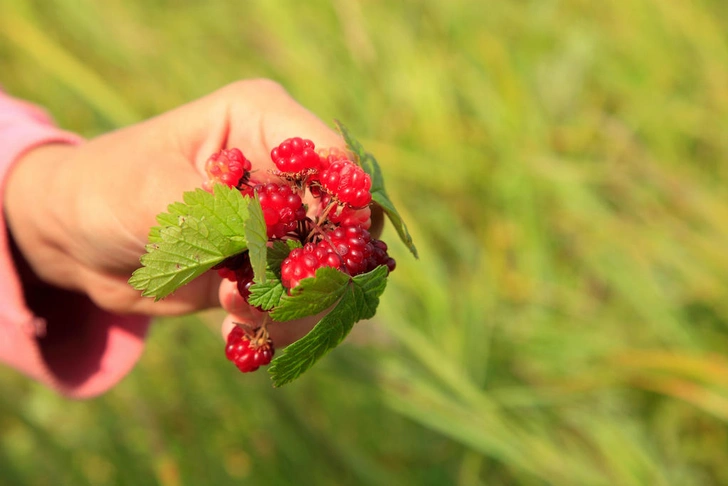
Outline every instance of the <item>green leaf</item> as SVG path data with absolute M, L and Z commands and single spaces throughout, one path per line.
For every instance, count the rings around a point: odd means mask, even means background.
M 152 228 L 151 226 L 148 236 L 148 242 L 151 243 L 156 243 L 161 242 L 161 238 L 160 233 L 162 229 L 162 227 L 158 226 L 153 226 Z
M 286 242 L 277 240 L 267 250 L 266 282 L 262 282 L 256 281 L 250 288 L 250 295 L 248 299 L 249 304 L 255 306 L 260 307 L 265 310 L 269 310 L 278 305 L 282 297 L 286 292 L 281 282 L 281 277 L 280 272 L 282 263 L 288 255 L 293 247 L 301 246 L 300 242 L 296 241 L 292 244 L 290 240 Z
M 273 360 L 269 370 L 274 386 L 281 386 L 294 380 L 309 368 L 329 351 L 341 343 L 351 330 L 354 324 L 360 320 L 373 317 L 379 302 L 379 297 L 383 292 L 386 286 L 387 268 L 380 266 L 370 272 L 354 277 L 346 287 L 342 297 L 333 309 L 306 336 L 292 344 L 279 356 Z
M 336 269 L 328 267 L 322 267 L 317 270 L 314 278 L 303 279 L 292 291 L 292 295 L 283 295 L 278 306 L 270 312 L 271 318 L 279 322 L 292 320 L 316 314 L 325 310 L 341 298 L 346 289 L 351 277 Z
M 222 184 L 215 184 L 212 194 L 202 189 L 184 193 L 183 197 L 184 203 L 174 203 L 168 208 L 170 213 L 178 216 L 178 224 L 182 223 L 184 218 L 188 216 L 194 216 L 207 224 L 211 229 L 215 229 L 220 234 L 228 237 L 245 235 L 245 223 L 249 216 L 248 206 L 250 202 L 250 198 L 243 197 L 239 190 Z
M 163 228 L 171 226 L 177 226 L 179 223 L 179 216 L 174 214 L 166 213 L 162 213 L 157 215 L 156 219 L 160 226 L 155 226 L 150 229 L 148 237 L 148 241 L 151 243 L 157 243 L 162 241 L 160 233 Z
M 355 293 L 361 292 L 360 298 L 357 300 L 358 304 L 357 309 L 357 320 L 369 319 L 375 316 L 379 302 L 379 298 L 385 289 L 389 272 L 386 266 L 380 265 L 370 272 L 356 276 L 352 278 Z
M 259 198 L 257 196 L 248 203 L 249 218 L 245 221 L 245 234 L 247 241 L 251 265 L 253 269 L 255 282 L 266 283 L 266 265 L 267 261 L 266 256 L 268 239 L 267 232 L 267 228 Z
M 157 219 L 161 225 L 150 230 L 152 241 L 147 247 L 147 253 L 140 258 L 142 267 L 135 271 L 129 281 L 131 286 L 142 291 L 142 296 L 154 296 L 156 301 L 167 296 L 225 259 L 248 249 L 244 231 L 244 224 L 248 217 L 248 201 L 237 190 L 216 184 L 213 195 L 200 189 L 184 194 L 184 203 L 176 203 L 169 205 L 167 213 L 160 214 Z
M 366 152 L 361 143 L 355 139 L 346 127 L 339 121 L 335 120 L 337 128 L 346 142 L 348 148 L 355 156 L 356 161 L 371 178 L 372 180 L 371 192 L 373 201 L 381 206 L 391 221 L 400 238 L 405 244 L 414 256 L 418 259 L 418 253 L 407 227 L 402 218 L 389 198 L 384 186 L 384 181 L 380 166 L 372 154 Z
M 267 266 L 268 270 L 276 274 L 276 278 L 280 281 L 280 272 L 282 263 L 288 256 L 291 250 L 295 248 L 299 248 L 303 246 L 299 241 L 293 240 L 288 240 L 284 241 L 276 240 L 271 247 L 268 248 L 267 255 Z
M 285 289 L 279 280 L 268 278 L 265 283 L 255 283 L 249 287 L 250 294 L 248 298 L 248 303 L 253 306 L 261 308 L 266 311 L 271 309 L 278 305 L 285 293 Z
M 161 242 L 151 245 L 151 250 L 141 257 L 142 267 L 135 271 L 129 281 L 130 286 L 143 291 L 141 296 L 153 296 L 157 300 L 166 297 L 180 287 L 186 284 L 226 258 L 244 250 L 246 246 L 244 237 L 234 237 L 214 242 L 209 239 L 210 230 L 202 223 L 190 218 L 180 227 L 170 227 L 162 229 L 160 233 Z

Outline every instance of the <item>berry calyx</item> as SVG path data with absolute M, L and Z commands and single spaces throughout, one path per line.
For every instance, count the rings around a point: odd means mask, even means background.
M 236 325 L 227 337 L 226 354 L 227 359 L 234 363 L 241 372 L 251 372 L 256 370 L 261 366 L 269 364 L 275 352 L 273 344 L 269 337 L 265 328 L 259 328 L 253 333 L 248 332 Z
M 296 248 L 291 251 L 288 256 L 281 264 L 281 281 L 284 287 L 289 290 L 297 286 L 301 280 L 306 278 L 315 277 L 316 270 L 325 266 L 340 269 L 342 266 L 342 260 L 329 243 L 325 241 L 321 241 L 317 243 L 310 242 L 305 244 L 302 248 Z
M 348 160 L 340 160 L 333 163 L 319 174 L 319 181 L 322 188 L 325 192 L 341 203 L 356 208 L 362 208 L 368 205 L 371 201 L 371 178 L 363 169 L 354 163 Z
M 279 171 L 288 174 L 301 174 L 305 172 L 310 172 L 318 170 L 320 165 L 320 158 L 315 149 L 314 143 L 310 140 L 294 137 L 283 141 L 279 146 L 274 148 L 271 152 L 271 158 Z
M 296 230 L 299 221 L 303 221 L 306 217 L 306 211 L 300 196 L 294 192 L 291 186 L 284 184 L 269 183 L 256 186 L 255 189 L 258 195 L 267 227 L 267 235 L 269 239 L 279 239 Z
M 239 190 L 249 179 L 252 166 L 251 162 L 247 159 L 239 149 L 235 148 L 223 149 L 213 155 L 206 161 L 205 168 L 208 178 L 208 180 L 203 183 L 203 187 L 210 192 L 214 183 L 221 183 L 231 187 L 237 187 Z

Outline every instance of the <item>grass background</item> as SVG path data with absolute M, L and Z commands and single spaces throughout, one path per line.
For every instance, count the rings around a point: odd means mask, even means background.
M 0 82 L 9 92 L 46 106 L 62 126 L 90 137 L 164 111 L 240 78 L 271 77 L 324 120 L 342 119 L 382 164 L 390 193 L 409 224 L 422 259 L 414 262 L 389 227 L 384 236 L 398 261 L 376 319 L 358 325 L 348 340 L 296 383 L 274 391 L 265 373 L 241 377 L 223 358 L 216 313 L 162 321 L 154 326 L 145 355 L 131 376 L 107 395 L 85 402 L 69 402 L 5 369 L 0 371 L 0 484 L 149 485 L 251 484 L 592 485 L 728 485 L 728 134 L 728 7 L 721 1 L 520 0 L 511 2 L 342 0 L 175 1 L 7 0 L 0 5 Z

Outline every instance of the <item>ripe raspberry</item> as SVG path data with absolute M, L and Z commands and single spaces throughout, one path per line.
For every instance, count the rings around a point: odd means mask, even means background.
M 257 370 L 260 366 L 267 365 L 271 360 L 275 350 L 272 342 L 265 333 L 260 337 L 252 336 L 252 342 L 250 337 L 240 326 L 235 326 L 228 336 L 226 348 L 226 357 L 236 365 L 241 372 L 251 372 Z
M 235 148 L 224 149 L 212 155 L 207 161 L 205 167 L 209 180 L 202 184 L 206 190 L 211 190 L 215 182 L 221 183 L 231 187 L 235 187 L 239 188 L 248 181 L 252 167 L 251 163 L 243 154 L 239 149 Z
M 256 186 L 256 190 L 261 204 L 267 228 L 267 234 L 268 238 L 281 238 L 291 232 L 296 230 L 298 221 L 303 221 L 306 217 L 306 211 L 300 196 L 294 192 L 289 185 L 273 183 L 268 183 Z
M 298 285 L 300 281 L 306 278 L 314 277 L 317 269 L 326 266 L 339 269 L 342 265 L 342 260 L 327 241 L 322 241 L 316 244 L 310 242 L 305 244 L 302 248 L 293 249 L 282 263 L 281 268 L 281 279 L 283 286 L 290 290 Z
M 352 157 L 349 153 L 337 147 L 326 148 L 318 149 L 317 152 L 320 158 L 320 165 L 318 171 L 310 175 L 308 182 L 309 189 L 314 197 L 321 197 L 322 195 L 320 179 L 320 173 L 330 167 L 332 163 L 345 160 L 351 161 Z
M 218 271 L 219 277 L 225 278 L 231 281 L 238 281 L 240 277 L 248 273 L 252 274 L 252 269 L 249 258 L 249 254 L 247 251 L 228 258 L 212 268 Z
M 351 161 L 345 160 L 341 160 L 331 164 L 329 168 L 320 172 L 320 183 L 324 191 L 335 198 L 342 203 L 355 208 L 362 208 L 368 205 L 371 201 L 371 194 L 369 191 L 371 187 L 371 178 L 363 169 Z
M 381 265 L 387 265 L 389 274 L 396 268 L 396 261 L 388 255 L 387 250 L 388 248 L 385 242 L 377 239 L 372 239 L 370 243 L 372 247 L 372 251 L 367 261 L 367 267 L 366 272 L 370 271 Z
M 286 140 L 271 151 L 271 158 L 280 172 L 292 174 L 300 174 L 306 171 L 313 171 L 318 170 L 320 163 L 320 159 L 315 150 L 314 143 L 310 140 L 294 137 Z
M 347 227 L 340 227 L 326 234 L 336 252 L 341 258 L 345 266 L 347 273 L 352 276 L 358 275 L 367 271 L 367 262 L 372 253 L 372 247 L 370 243 L 371 237 L 367 230 L 357 226 L 351 226 Z
M 337 147 L 332 147 L 328 148 L 324 148 L 317 150 L 321 160 L 321 170 L 328 169 L 332 163 L 345 160 L 352 161 L 352 156 L 348 152 Z
M 253 285 L 254 273 L 250 262 L 249 253 L 247 251 L 229 258 L 214 267 L 221 277 L 237 283 L 238 292 L 246 301 L 250 295 L 250 287 Z
M 363 208 L 354 208 L 347 206 L 339 206 L 330 212 L 327 217 L 328 221 L 340 226 L 358 226 L 367 230 L 371 227 L 371 208 L 367 206 Z M 326 207 L 330 202 L 330 196 L 324 195 L 321 200 L 321 206 Z

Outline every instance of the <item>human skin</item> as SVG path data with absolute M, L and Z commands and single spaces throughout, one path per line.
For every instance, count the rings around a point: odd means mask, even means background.
M 267 316 L 247 306 L 239 295 L 234 282 L 222 281 L 215 272 L 208 272 L 161 301 L 143 297 L 126 282 L 138 265 L 150 227 L 156 224 L 155 216 L 166 209 L 169 203 L 180 200 L 183 192 L 200 187 L 205 178 L 204 165 L 209 156 L 223 148 L 239 147 L 253 163 L 254 178 L 262 183 L 275 178 L 267 171 L 274 168 L 269 153 L 284 139 L 296 136 L 312 140 L 317 147 L 344 147 L 341 137 L 292 98 L 280 85 L 268 80 L 246 80 L 233 83 L 204 97 L 146 121 L 102 135 L 79 145 L 49 144 L 30 150 L 16 162 L 7 180 L 4 204 L 9 232 L 34 278 L 47 285 L 86 294 L 100 308 L 119 314 L 179 315 L 221 305 L 229 313 L 222 325 L 222 334 L 226 336 L 235 321 L 257 327 Z M 283 347 L 304 335 L 315 323 L 314 317 L 298 321 L 269 325 L 269 332 L 277 347 Z

